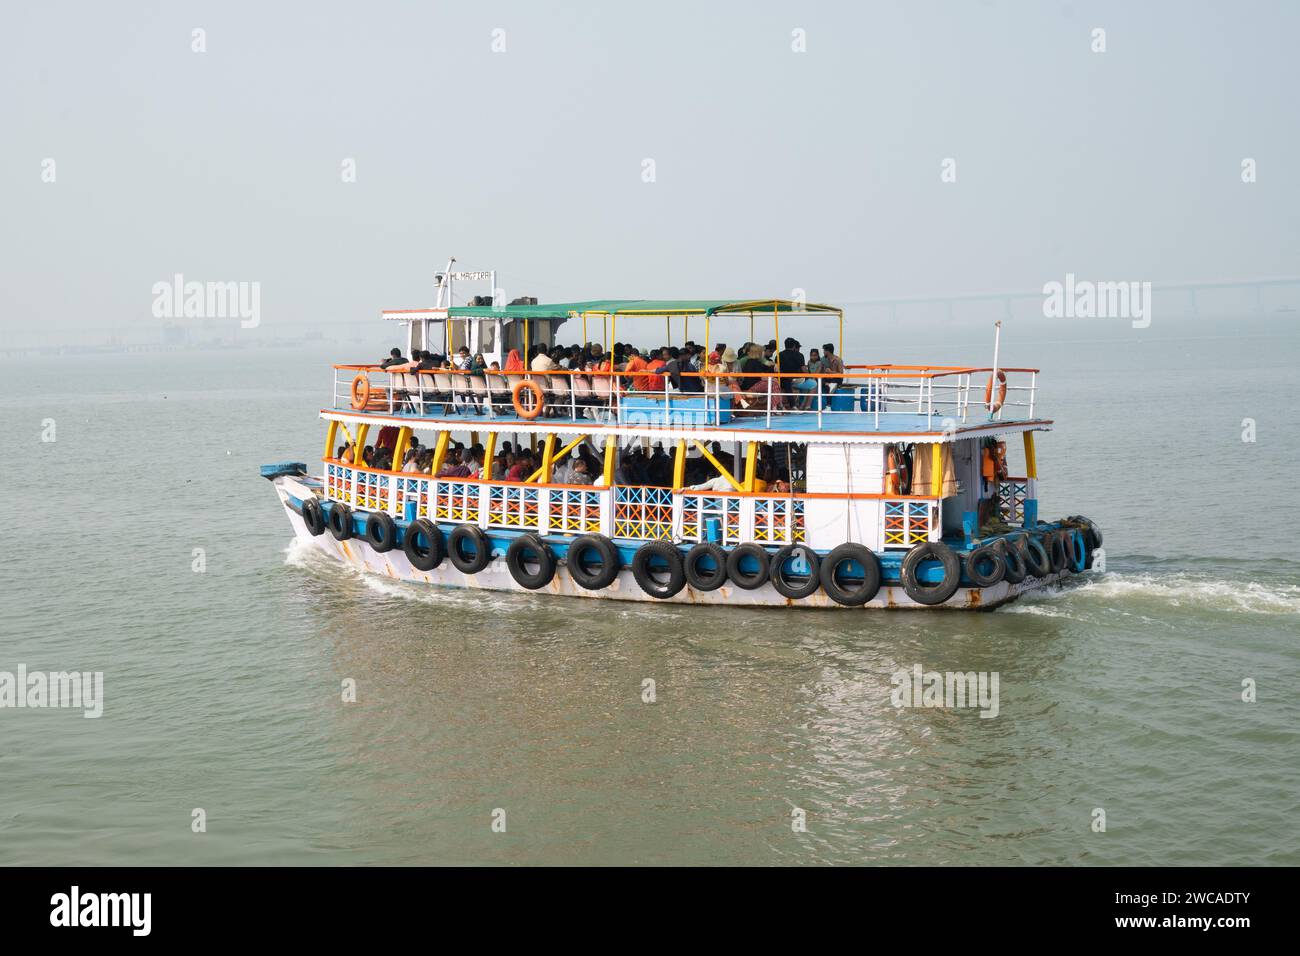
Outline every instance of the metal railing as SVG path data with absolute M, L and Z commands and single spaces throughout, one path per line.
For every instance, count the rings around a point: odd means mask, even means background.
M 996 381 L 991 368 L 881 365 L 847 367 L 843 373 L 680 372 L 676 377 L 680 387 L 673 387 L 671 377 L 658 371 L 556 370 L 543 371 L 386 370 L 374 365 L 335 365 L 331 407 L 445 421 L 450 418 L 472 421 L 478 417 L 544 421 L 555 418 L 621 425 L 722 425 L 732 421 L 778 427 L 815 422 L 817 427 L 852 418 L 879 430 L 882 415 L 923 416 L 928 430 L 953 424 L 1033 418 L 1037 401 L 1037 368 L 999 368 Z

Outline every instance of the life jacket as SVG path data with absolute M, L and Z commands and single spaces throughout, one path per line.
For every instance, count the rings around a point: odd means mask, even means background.
M 886 445 L 884 493 L 888 495 L 896 495 L 900 493 L 901 483 L 900 456 L 895 445 Z
M 1006 442 L 993 442 L 983 446 L 981 471 L 984 479 L 992 483 L 1006 478 L 1008 471 L 1006 461 Z

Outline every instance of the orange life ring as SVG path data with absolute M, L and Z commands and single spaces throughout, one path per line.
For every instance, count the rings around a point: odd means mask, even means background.
M 518 416 L 523 419 L 531 421 L 535 419 L 542 413 L 544 404 L 544 393 L 541 387 L 535 381 L 524 379 L 512 386 L 512 404 Z M 531 409 L 526 409 L 521 399 L 521 392 L 526 389 L 532 393 L 534 401 Z
M 997 412 L 1003 407 L 1007 394 L 1008 387 L 1007 382 L 1007 377 L 1004 371 L 999 370 L 996 375 L 999 385 L 999 389 L 996 404 L 993 404 L 993 390 L 994 376 L 990 375 L 985 391 L 984 403 L 991 413 Z
M 368 378 L 365 373 L 359 373 L 353 380 L 351 386 L 351 405 L 354 410 L 362 410 L 366 408 L 369 402 L 371 394 Z

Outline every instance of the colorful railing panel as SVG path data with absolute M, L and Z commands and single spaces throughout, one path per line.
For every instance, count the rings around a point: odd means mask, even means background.
M 929 540 L 932 524 L 932 503 L 929 501 L 887 500 L 882 501 L 883 506 L 882 519 L 883 519 L 882 540 L 884 547 L 909 547 Z
M 614 511 L 614 537 L 652 540 L 657 539 L 671 539 L 673 530 L 673 492 L 666 488 L 631 486 L 617 486 L 615 490 Z
M 353 468 L 341 464 L 327 463 L 325 473 L 325 484 L 326 496 L 328 500 L 339 501 L 350 504 L 352 500 L 351 487 L 353 476 Z
M 741 498 L 737 496 L 692 492 L 684 492 L 682 496 L 682 536 L 684 540 L 697 542 L 708 540 L 709 523 L 716 520 L 721 544 L 732 545 L 741 543 Z
M 754 523 L 753 540 L 760 543 L 789 544 L 805 541 L 804 516 L 804 500 L 791 497 L 758 497 L 754 500 Z
M 556 488 L 550 490 L 549 515 L 548 525 L 551 532 L 576 534 L 599 533 L 601 529 L 601 517 L 602 491 L 594 489 Z
M 998 509 L 1002 520 L 1010 524 L 1018 524 L 1023 521 L 1024 513 L 1024 504 L 1029 495 L 1029 481 L 1025 478 L 1008 477 L 999 482 L 997 492 Z
M 488 509 L 488 525 L 493 527 L 538 529 L 540 516 L 540 487 L 522 484 L 490 485 Z
M 480 484 L 462 481 L 434 480 L 434 520 L 478 524 L 481 509 L 480 502 Z

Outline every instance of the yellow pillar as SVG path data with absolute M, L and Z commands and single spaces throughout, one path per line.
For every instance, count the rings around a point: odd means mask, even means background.
M 618 440 L 616 435 L 608 435 L 604 450 L 604 465 L 603 474 L 605 486 L 612 488 L 616 464 Z
M 758 460 L 758 443 L 751 441 L 748 445 L 745 476 L 745 491 L 752 494 L 755 490 L 756 484 L 756 476 Z
M 774 337 L 777 343 L 777 349 L 778 351 L 782 348 L 779 332 L 779 312 L 778 303 L 774 301 L 773 306 L 774 327 L 775 333 Z
M 555 441 L 555 437 L 554 433 L 548 433 L 545 439 L 544 445 L 540 479 L 543 484 L 550 483 L 552 475 L 552 469 Z
M 743 485 L 735 480 L 734 476 L 714 457 L 705 445 L 698 441 L 693 439 L 692 442 L 701 453 L 733 487 L 735 491 L 740 492 L 746 491 Z
M 339 423 L 335 420 L 331 420 L 328 425 L 325 443 L 324 457 L 328 459 L 334 459 L 336 450 L 335 445 Z
M 931 483 L 931 495 L 937 498 L 942 496 L 943 481 L 942 466 L 942 444 L 937 442 L 932 444 Z
M 487 433 L 484 449 L 484 464 L 480 480 L 490 480 L 492 475 L 493 460 L 495 455 L 495 446 L 497 433 L 495 431 Z
M 446 452 L 450 441 L 450 431 L 440 431 L 435 447 L 434 456 L 431 468 L 431 474 L 435 475 L 440 471 L 445 459 Z
M 673 486 L 674 490 L 680 490 L 684 485 L 684 478 L 686 458 L 686 444 L 684 440 L 679 440 L 677 444 L 674 463 L 673 480 Z
M 411 435 L 411 428 L 407 426 L 402 426 L 399 431 L 398 437 L 393 450 L 392 471 L 402 471 L 403 460 Z
M 1030 479 L 1037 479 L 1036 454 L 1034 440 L 1034 435 L 1032 431 L 1025 431 L 1023 436 L 1026 470 L 1026 477 Z
M 353 464 L 360 466 L 362 463 L 362 458 L 366 439 L 369 428 L 369 424 L 359 424 L 356 439 L 353 446 Z

